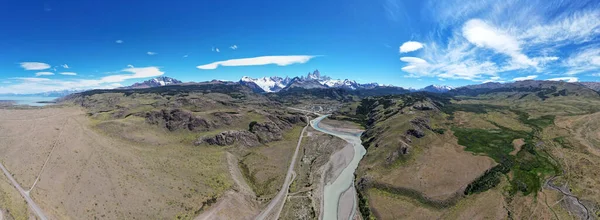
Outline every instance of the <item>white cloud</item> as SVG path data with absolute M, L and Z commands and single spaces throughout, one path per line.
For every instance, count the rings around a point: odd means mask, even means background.
M 158 53 L 149 51 L 148 50 L 147 55 L 152 55 L 150 56 L 155 55 Z
M 122 74 L 111 75 L 103 77 L 99 79 L 87 79 L 65 80 L 53 80 L 46 78 L 23 77 L 19 78 L 11 78 L 11 79 L 19 82 L 5 86 L 0 86 L 0 94 L 5 93 L 19 93 L 26 94 L 59 90 L 68 90 L 97 89 L 101 88 L 106 89 L 120 87 L 120 83 L 126 80 L 133 79 L 155 77 L 165 74 L 157 67 L 144 67 L 142 68 L 128 68 L 121 70 Z
M 237 45 L 233 45 L 229 47 L 231 48 L 230 49 L 234 50 L 238 49 L 238 46 Z
M 120 44 L 124 43 L 124 41 L 122 40 L 116 40 L 115 43 Z
M 14 78 L 10 78 L 13 79 L 21 80 L 27 82 L 42 82 L 51 81 L 50 79 L 46 78 L 42 78 L 26 77 L 16 77 Z
M 217 48 L 216 47 L 215 52 L 220 52 L 220 50 L 221 49 Z
M 600 71 L 600 47 L 589 47 L 574 53 L 563 62 L 563 66 L 568 67 L 567 75 L 573 75 L 587 72 Z
M 544 24 L 538 24 L 533 27 L 527 29 L 520 37 L 522 39 L 533 43 L 542 44 L 553 43 L 551 44 L 562 43 L 575 43 L 579 44 L 593 40 L 595 35 L 596 36 L 600 34 L 600 10 L 594 10 L 590 11 L 585 11 L 573 13 L 573 15 Z
M 128 64 L 127 67 L 130 68 L 134 68 L 134 66 L 130 64 Z
M 124 74 L 107 76 L 102 78 L 101 81 L 103 83 L 115 83 L 124 81 L 130 79 L 142 78 L 146 78 L 160 76 L 164 74 L 164 72 L 160 71 L 160 69 L 156 67 L 146 67 L 142 68 L 128 68 L 121 70 L 124 72 L 134 73 L 132 74 Z
M 513 81 L 518 81 L 531 80 L 535 79 L 539 76 L 535 75 L 529 75 L 531 76 L 522 77 L 518 77 L 513 79 Z
M 49 69 L 52 67 L 48 64 L 39 62 L 24 62 L 20 63 L 21 67 L 25 69 L 26 70 L 42 70 Z
M 66 64 L 64 64 L 60 66 L 64 67 L 62 68 L 69 69 L 69 66 Z
M 264 65 L 275 64 L 279 66 L 285 66 L 298 63 L 305 63 L 317 56 L 303 55 L 288 55 L 286 56 L 264 56 L 249 58 L 234 59 L 222 61 L 215 62 L 203 65 L 197 66 L 198 69 L 215 69 L 219 66 L 251 66 Z
M 537 62 L 534 61 L 521 52 L 521 48 L 519 42 L 512 36 L 507 33 L 492 26 L 479 19 L 473 19 L 466 22 L 462 29 L 464 37 L 470 42 L 479 47 L 489 48 L 497 52 L 510 56 L 514 63 L 531 66 L 537 66 Z
M 553 81 L 563 81 L 572 83 L 574 82 L 578 82 L 578 78 L 576 77 L 561 77 L 557 78 L 548 79 L 546 80 Z
M 62 72 L 58 74 L 64 75 L 73 76 L 77 75 L 77 73 L 73 72 Z
M 400 53 L 405 53 L 415 51 L 420 49 L 423 48 L 423 44 L 419 42 L 413 41 L 408 41 L 404 43 L 400 46 Z
M 189 56 L 187 54 L 183 56 L 183 58 L 187 58 Z
M 445 73 L 440 66 L 464 66 L 463 71 L 471 72 L 474 80 L 482 79 L 485 74 L 474 71 L 479 66 L 497 75 L 507 75 L 506 79 L 512 79 L 516 71 L 533 75 L 566 73 L 568 75 L 599 72 L 600 68 L 596 65 L 600 60 L 595 58 L 592 49 L 600 47 L 600 7 L 595 0 L 566 1 L 562 0 L 532 0 L 528 1 L 510 0 L 506 1 L 486 0 L 449 0 L 445 1 L 427 0 L 424 7 L 432 13 L 427 15 L 439 26 L 423 36 L 426 44 L 421 57 L 429 62 L 430 66 L 426 68 L 408 67 L 410 76 L 416 77 L 425 76 L 435 77 Z M 588 50 L 586 55 L 582 53 L 584 49 Z M 444 56 L 451 53 L 455 54 L 452 56 Z M 493 65 L 483 65 L 488 62 Z M 418 32 L 416 36 L 424 34 Z M 455 68 L 447 69 L 460 70 Z
M 34 75 L 39 76 L 47 76 L 54 75 L 54 73 L 52 72 L 38 72 Z

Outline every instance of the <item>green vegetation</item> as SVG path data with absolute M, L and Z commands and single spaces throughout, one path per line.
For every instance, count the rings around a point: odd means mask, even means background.
M 402 187 L 397 187 L 387 184 L 376 182 L 370 184 L 372 188 L 395 195 L 399 195 L 414 199 L 420 203 L 432 208 L 439 209 L 447 208 L 455 205 L 458 201 L 461 195 L 455 195 L 445 200 L 440 201 L 427 198 L 424 194 L 416 190 L 411 189 Z
M 521 131 L 515 131 L 507 129 L 498 129 L 490 130 L 453 127 L 454 134 L 458 139 L 458 144 L 465 146 L 467 151 L 485 154 L 493 158 L 496 162 L 500 162 L 504 160 L 508 157 L 510 152 L 514 150 L 512 144 L 513 139 L 528 138 L 528 133 Z
M 568 141 L 566 138 L 561 136 L 562 137 L 557 137 L 553 139 L 553 141 L 559 144 L 564 148 L 572 148 L 572 146 Z
M 465 195 L 469 195 L 471 194 L 483 192 L 495 187 L 500 183 L 502 175 L 507 173 L 510 171 L 510 167 L 506 167 L 506 163 L 502 163 L 485 172 L 483 175 L 467 186 L 464 192 Z
M 374 215 L 372 213 L 370 209 L 368 198 L 365 194 L 367 193 L 361 190 L 357 190 L 358 194 L 359 202 L 358 206 L 363 219 L 368 220 L 374 220 L 376 219 Z
M 525 112 L 514 110 L 513 111 L 514 113 L 518 115 L 518 119 L 524 124 L 528 125 L 529 126 L 533 129 L 537 131 L 541 131 L 544 128 L 550 125 L 554 124 L 555 116 L 553 115 L 548 115 L 542 116 L 538 118 L 532 119 L 529 118 L 529 114 Z
M 554 116 L 543 116 L 539 118 L 529 119 L 528 113 L 517 111 L 513 111 L 519 115 L 519 120 L 524 124 L 532 128 L 532 132 L 518 131 L 507 128 L 494 123 L 499 129 L 494 129 L 490 130 L 454 127 L 454 134 L 458 139 L 460 145 L 466 146 L 465 150 L 477 153 L 481 153 L 489 156 L 500 164 L 493 168 L 469 185 L 465 191 L 465 195 L 482 192 L 494 187 L 499 184 L 502 174 L 506 174 L 510 171 L 513 171 L 513 178 L 510 180 L 511 184 L 511 189 L 510 193 L 513 194 L 519 191 L 526 195 L 539 191 L 544 177 L 557 174 L 560 172 L 559 168 L 548 159 L 549 155 L 537 148 L 534 143 L 536 133 L 540 131 L 545 127 L 554 123 Z M 514 156 L 509 154 L 514 150 L 512 140 L 523 138 L 525 142 L 520 151 Z

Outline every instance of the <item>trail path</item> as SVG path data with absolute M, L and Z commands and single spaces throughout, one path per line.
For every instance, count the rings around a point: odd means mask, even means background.
M 2 163 L 0 163 L 0 168 L 4 173 L 5 175 L 15 187 L 24 198 L 35 214 L 42 220 L 47 220 L 47 218 L 39 206 L 32 200 L 27 191 L 24 190 L 17 182 L 12 176 L 12 174 L 6 169 Z
M 308 123 L 303 129 L 301 133 L 293 156 L 291 159 L 290 165 L 287 172 L 284 183 L 278 194 L 273 198 L 265 209 L 258 215 L 256 219 L 261 220 L 267 219 L 269 216 L 273 216 L 268 219 L 278 219 L 285 203 L 285 199 L 287 196 L 289 189 L 289 187 L 293 181 L 296 175 L 294 171 L 296 160 L 300 147 L 302 139 L 306 130 L 310 125 L 310 123 Z M 306 117 L 308 122 L 308 117 Z

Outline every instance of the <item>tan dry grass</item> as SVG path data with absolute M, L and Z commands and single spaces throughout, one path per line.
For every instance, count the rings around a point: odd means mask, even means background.
M 178 215 L 189 218 L 201 207 L 203 202 L 218 196 L 231 187 L 232 182 L 228 174 L 223 149 L 214 147 L 204 147 L 200 148 L 188 145 L 171 144 L 159 147 L 150 145 L 134 144 L 102 135 L 90 128 L 90 122 L 78 108 L 65 108 L 60 110 L 52 109 L 2 111 L 0 117 L 9 118 L 19 118 L 22 114 L 34 119 L 49 115 L 55 116 L 33 121 L 27 120 L 18 123 L 7 120 L 0 120 L 0 127 L 7 128 L 35 125 L 35 132 L 4 138 L 0 145 L 1 158 L 25 188 L 30 187 L 54 143 L 56 147 L 36 187 L 31 193 L 32 197 L 50 217 L 57 219 L 88 219 L 92 218 L 129 219 L 172 218 Z
M 512 155 L 517 155 L 517 154 L 521 149 L 521 147 L 525 144 L 524 139 L 520 138 L 522 139 L 516 139 L 512 141 L 514 142 L 512 142 L 514 150 L 508 154 Z

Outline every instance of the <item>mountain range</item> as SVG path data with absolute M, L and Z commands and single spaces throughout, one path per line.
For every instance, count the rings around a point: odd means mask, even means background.
M 116 89 L 133 89 L 150 88 L 169 85 L 182 84 L 183 82 L 176 79 L 164 76 L 160 76 L 140 83 L 136 83 L 130 86 L 122 87 Z
M 275 76 L 276 77 L 271 77 L 253 78 L 245 76 L 239 81 L 242 84 L 250 87 L 256 91 L 269 93 L 283 91 L 294 88 L 314 89 L 315 88 L 339 88 L 352 90 L 361 89 L 370 89 L 380 86 L 376 83 L 360 84 L 353 80 L 345 79 L 344 80 L 338 79 L 333 79 L 330 77 L 322 75 L 318 70 L 313 71 L 315 72 L 309 73 L 305 76 L 291 78 L 287 77 L 284 78 Z

